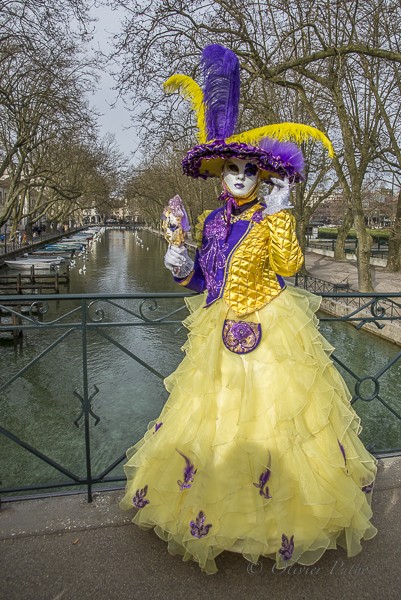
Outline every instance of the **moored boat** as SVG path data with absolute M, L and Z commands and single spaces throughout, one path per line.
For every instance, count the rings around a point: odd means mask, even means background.
M 30 270 L 33 266 L 35 270 L 48 270 L 53 269 L 60 265 L 65 261 L 62 259 L 32 259 L 20 258 L 22 259 L 9 260 L 3 261 L 10 269 L 17 270 Z
M 24 254 L 22 260 L 38 261 L 43 262 L 67 262 L 71 257 L 71 252 L 65 253 L 46 253 L 37 252 L 30 254 Z
M 23 255 L 26 257 L 37 258 L 37 259 L 49 257 L 69 259 L 74 259 L 76 251 L 74 250 L 63 251 L 47 250 L 44 248 L 33 252 L 29 254 Z
M 75 250 L 78 251 L 84 250 L 86 246 L 84 243 L 80 242 L 67 242 L 63 243 L 59 242 L 61 243 L 50 244 L 45 246 L 45 249 L 48 250 L 55 252 L 60 251 L 65 251 L 63 252 Z

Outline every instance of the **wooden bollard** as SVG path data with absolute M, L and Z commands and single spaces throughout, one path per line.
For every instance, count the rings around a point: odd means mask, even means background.
M 13 329 L 12 331 L 14 347 L 18 344 L 22 344 L 23 330 L 21 329 Z M 11 321 L 13 326 L 20 325 L 22 324 L 22 320 L 20 315 L 21 313 L 21 306 L 20 305 L 16 306 L 15 305 L 15 309 L 19 314 L 18 316 L 12 313 L 12 321 Z
M 59 274 L 60 273 L 56 272 L 55 277 L 55 292 L 58 293 L 59 293 Z

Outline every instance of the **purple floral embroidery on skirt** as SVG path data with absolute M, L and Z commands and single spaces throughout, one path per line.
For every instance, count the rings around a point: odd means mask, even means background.
M 371 493 L 373 490 L 374 486 L 374 482 L 371 483 L 366 485 L 362 487 L 362 491 L 367 494 Z
M 148 485 L 144 485 L 146 486 L 142 489 L 140 489 L 136 490 L 135 496 L 133 498 L 133 503 L 136 508 L 142 508 L 151 502 L 149 500 L 144 497 L 146 496 L 148 489 Z
M 268 489 L 267 483 L 270 477 L 271 471 L 267 469 L 263 472 L 262 472 L 259 478 L 259 482 L 252 484 L 256 487 L 259 488 L 259 494 L 265 498 L 268 499 L 272 498 L 272 497 L 269 492 L 269 487 Z
M 157 432 L 161 427 L 163 424 L 163 422 L 158 422 L 160 423 L 156 423 L 155 425 L 153 434 Z
M 205 521 L 206 517 L 202 510 L 200 511 L 195 521 L 190 521 L 190 525 L 191 533 L 194 537 L 199 538 L 205 537 L 208 533 L 212 525 L 210 524 L 205 525 Z
M 179 485 L 181 492 L 185 489 L 189 489 L 193 483 L 194 477 L 197 471 L 187 456 L 186 456 L 181 452 L 177 449 L 176 450 L 185 460 L 186 466 L 185 464 L 183 475 L 184 473 L 183 481 L 178 480 L 177 483 Z
M 288 537 L 287 537 L 284 533 L 282 536 L 282 547 L 278 550 L 279 553 L 285 561 L 290 560 L 292 556 L 294 549 L 294 536 L 292 535 L 289 541 Z
M 254 350 L 260 343 L 262 331 L 261 330 L 261 325 L 258 323 L 230 320 L 225 320 L 222 334 L 223 338 L 223 342 L 227 349 L 238 354 L 245 354 Z

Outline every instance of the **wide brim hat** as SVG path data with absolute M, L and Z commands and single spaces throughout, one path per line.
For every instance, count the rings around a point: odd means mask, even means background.
M 214 43 L 203 50 L 201 64 L 203 68 L 204 83 L 203 89 L 189 76 L 177 74 L 172 76 L 163 84 L 167 92 L 179 91 L 190 102 L 197 117 L 198 135 L 198 144 L 188 151 L 182 162 L 184 174 L 194 178 L 220 177 L 226 160 L 233 158 L 255 161 L 261 171 L 261 179 L 268 180 L 273 177 L 283 178 L 288 177 L 291 183 L 303 180 L 303 157 L 299 145 L 312 139 L 319 141 L 327 148 L 330 156 L 334 155 L 332 144 L 324 133 L 309 125 L 287 122 L 259 127 L 238 134 L 234 134 L 238 116 L 240 84 L 239 60 L 232 51 Z
M 298 182 L 302 180 L 303 160 L 302 152 L 294 143 L 279 143 L 269 139 L 274 150 L 237 142 L 228 143 L 224 140 L 216 140 L 210 143 L 197 145 L 189 151 L 182 161 L 183 173 L 194 178 L 199 177 L 205 179 L 212 177 L 220 177 L 226 160 L 234 158 L 255 162 L 260 170 L 260 178 L 267 181 L 274 177 L 283 179 L 287 176 L 291 182 Z

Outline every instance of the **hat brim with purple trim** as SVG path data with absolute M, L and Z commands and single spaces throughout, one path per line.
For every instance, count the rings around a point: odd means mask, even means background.
M 234 158 L 254 161 L 261 170 L 261 180 L 268 180 L 272 177 L 277 177 L 282 179 L 288 177 L 289 181 L 296 183 L 303 180 L 302 172 L 298 171 L 292 162 L 286 160 L 282 157 L 260 147 L 252 146 L 248 144 L 235 142 L 227 143 L 223 140 L 215 140 L 208 143 L 198 145 L 192 148 L 183 159 L 182 164 L 184 174 L 194 178 L 198 178 L 207 179 L 213 177 L 220 177 L 226 160 Z

